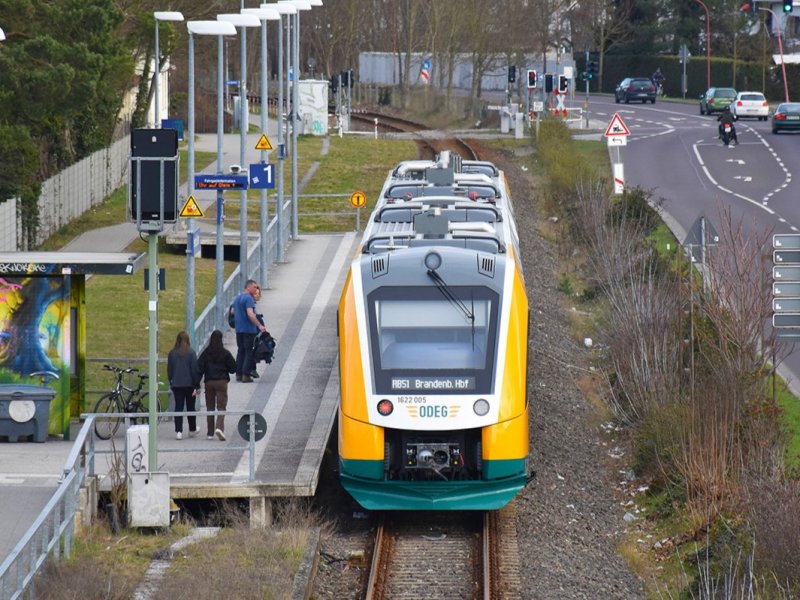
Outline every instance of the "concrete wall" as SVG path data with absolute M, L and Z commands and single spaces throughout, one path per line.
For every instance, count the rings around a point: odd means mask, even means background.
M 16 228 L 17 202 L 17 198 L 12 198 L 0 203 L 0 251 L 7 252 L 13 252 L 17 250 L 17 232 Z

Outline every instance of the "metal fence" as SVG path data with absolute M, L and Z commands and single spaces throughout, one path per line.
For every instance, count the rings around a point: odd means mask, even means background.
M 71 553 L 72 543 L 75 532 L 75 517 L 79 507 L 80 490 L 85 481 L 87 473 L 94 471 L 94 455 L 93 436 L 94 418 L 89 418 L 84 423 L 63 468 L 62 476 L 58 489 L 27 532 L 0 566 L 0 600 L 15 600 L 21 597 L 28 587 L 30 597 L 36 596 L 31 591 L 31 584 L 36 573 L 51 553 L 58 559 L 63 553 L 68 559 Z
M 200 348 L 204 347 L 214 329 L 225 331 L 227 324 L 223 311 L 230 305 L 236 296 L 242 291 L 244 283 L 241 275 L 240 264 L 235 269 L 223 284 L 223 307 L 217 307 L 216 297 L 212 297 L 209 303 L 195 321 L 194 333 L 195 347 Z M 278 254 L 278 229 L 277 214 L 268 223 L 266 234 L 263 240 L 267 245 L 267 266 L 276 262 Z M 248 249 L 247 260 L 247 266 L 248 278 L 265 281 L 261 272 L 260 255 L 262 239 L 260 238 Z M 287 199 L 283 203 L 282 222 L 282 238 L 285 244 L 289 238 L 291 230 L 291 201 Z
M 180 417 L 186 417 L 188 413 L 199 418 L 211 416 L 240 417 L 248 416 L 248 429 L 249 435 L 245 445 L 235 445 L 231 444 L 195 447 L 163 449 L 158 449 L 158 454 L 237 452 L 248 451 L 248 482 L 255 482 L 255 450 L 257 422 L 254 409 L 248 410 L 233 410 L 217 411 L 197 410 L 190 413 L 186 411 L 159 411 L 158 416 L 159 421 Z M 127 429 L 138 421 L 147 420 L 147 416 L 142 413 L 109 413 L 97 414 L 83 414 L 82 417 L 90 417 L 94 420 L 111 419 L 122 419 L 123 425 L 122 429 L 123 445 L 121 452 L 113 442 L 98 442 L 93 451 L 95 456 L 108 455 L 118 455 L 127 456 L 128 452 L 127 439 Z M 123 460 L 113 462 L 119 466 L 120 471 L 109 475 L 116 477 L 121 481 L 125 481 L 127 474 L 124 470 L 127 462 Z M 93 467 L 88 473 L 89 476 L 100 476 Z M 224 475 L 233 476 L 235 472 L 218 472 L 214 475 Z

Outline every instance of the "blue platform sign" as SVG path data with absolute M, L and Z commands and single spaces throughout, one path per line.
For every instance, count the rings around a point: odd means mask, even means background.
M 244 190 L 248 189 L 248 175 L 219 174 L 200 174 L 195 176 L 195 190 Z
M 274 165 L 270 163 L 255 163 L 249 165 L 249 186 L 253 189 L 273 189 L 275 186 L 275 172 Z
M 175 129 L 178 133 L 178 140 L 183 142 L 184 138 L 184 121 L 181 119 L 161 119 L 161 129 Z

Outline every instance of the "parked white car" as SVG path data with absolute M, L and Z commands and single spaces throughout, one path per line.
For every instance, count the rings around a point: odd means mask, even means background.
M 734 119 L 738 119 L 747 117 L 751 117 L 766 121 L 769 115 L 769 105 L 764 95 L 759 92 L 753 92 L 746 91 L 739 92 L 734 100 L 730 105 L 730 109 Z

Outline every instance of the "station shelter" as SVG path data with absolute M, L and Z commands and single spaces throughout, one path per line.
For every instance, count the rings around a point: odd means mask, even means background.
M 0 383 L 43 385 L 57 391 L 50 405 L 48 433 L 69 438 L 70 418 L 86 411 L 82 404 L 86 386 L 86 321 L 85 300 L 86 280 L 89 275 L 132 275 L 146 263 L 146 254 L 77 252 L 0 252 Z

